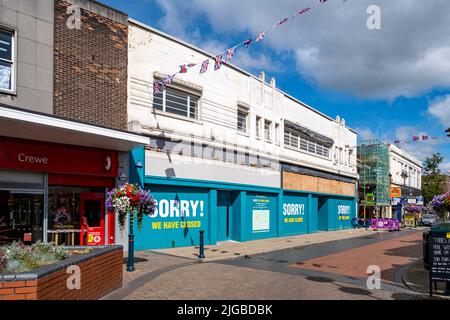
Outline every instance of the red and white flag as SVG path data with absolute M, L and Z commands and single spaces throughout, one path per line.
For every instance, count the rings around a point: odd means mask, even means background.
M 266 35 L 267 31 L 263 31 L 265 32 L 260 33 L 255 40 L 255 42 L 257 42 L 261 41 L 264 37 Z

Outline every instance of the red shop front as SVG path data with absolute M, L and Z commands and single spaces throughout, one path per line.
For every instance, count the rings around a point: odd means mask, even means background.
M 14 241 L 35 242 L 40 240 L 69 245 L 102 245 L 114 243 L 115 221 L 113 214 L 105 213 L 105 195 L 108 190 L 116 186 L 116 178 L 118 174 L 118 152 L 115 151 L 41 142 L 0 137 L 0 245 Z

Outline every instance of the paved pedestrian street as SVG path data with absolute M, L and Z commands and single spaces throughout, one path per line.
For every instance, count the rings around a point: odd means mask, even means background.
M 387 233 L 379 233 L 369 232 L 355 237 L 325 242 L 314 243 L 314 239 L 310 239 L 311 244 L 274 251 L 252 254 L 207 262 L 201 262 L 195 257 L 189 258 L 149 251 L 137 253 L 136 273 L 125 273 L 124 286 L 103 299 L 145 300 L 168 299 L 205 300 L 232 299 L 276 300 L 281 299 L 294 300 L 313 299 L 386 300 L 427 299 L 426 295 L 421 295 L 410 290 L 401 282 L 401 274 L 407 266 L 421 259 L 421 230 L 406 230 L 401 232 Z M 369 290 L 366 285 L 367 276 L 365 272 L 369 265 L 378 265 L 382 271 L 382 283 L 381 290 Z
M 381 276 L 384 281 L 394 282 L 395 272 L 398 267 L 414 262 L 422 257 L 422 232 L 416 232 L 411 234 L 362 247 L 348 250 L 330 255 L 297 263 L 291 267 L 311 270 L 315 270 L 357 277 L 366 277 L 368 266 L 378 266 L 381 270 Z

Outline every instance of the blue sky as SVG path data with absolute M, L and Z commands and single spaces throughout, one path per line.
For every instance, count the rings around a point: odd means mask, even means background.
M 257 34 L 280 19 L 291 16 L 302 7 L 313 8 L 308 14 L 284 25 L 255 45 L 237 52 L 234 63 L 256 75 L 263 70 L 269 77 L 275 77 L 279 88 L 334 118 L 337 114 L 345 118 L 348 125 L 358 131 L 361 139 L 376 138 L 392 143 L 395 139 L 412 140 L 413 135 L 426 134 L 431 137 L 438 136 L 440 140 L 399 145 L 422 160 L 436 152 L 440 152 L 445 157 L 442 169 L 446 173 L 450 168 L 450 138 L 442 139 L 450 123 L 450 40 L 447 23 L 450 19 L 450 2 L 445 0 L 432 0 L 418 6 L 413 1 L 405 0 L 388 1 L 349 0 L 344 3 L 340 0 L 330 0 L 324 5 L 315 7 L 315 0 L 292 1 L 250 0 L 243 1 L 233 0 L 100 0 L 104 3 L 127 13 L 130 17 L 194 44 L 214 54 Z M 373 15 L 367 12 L 368 7 L 374 3 L 380 8 L 381 30 L 370 30 L 367 26 L 367 19 Z

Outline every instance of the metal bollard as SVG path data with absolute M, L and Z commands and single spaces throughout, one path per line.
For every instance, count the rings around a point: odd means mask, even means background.
M 200 231 L 200 237 L 199 254 L 199 259 L 203 259 L 205 258 L 204 249 L 204 231 Z

